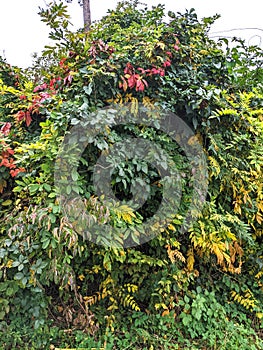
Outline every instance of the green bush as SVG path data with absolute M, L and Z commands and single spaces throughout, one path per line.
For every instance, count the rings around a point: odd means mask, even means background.
M 263 130 L 260 48 L 247 48 L 240 41 L 235 48 L 223 50 L 223 43 L 216 43 L 208 38 L 207 32 L 217 17 L 199 20 L 193 9 L 183 14 L 169 13 L 170 23 L 164 21 L 164 7 L 144 8 L 136 1 L 124 1 L 93 27 L 89 33 L 70 31 L 66 7 L 61 3 L 54 3 L 47 9 L 40 12 L 42 20 L 52 28 L 50 36 L 56 42 L 35 62 L 39 65 L 22 72 L 1 60 L 0 83 L 1 120 L 0 129 L 0 217 L 2 223 L 0 229 L 0 318 L 3 335 L 0 342 L 4 349 L 45 349 L 50 346 L 71 347 L 106 347 L 110 349 L 174 349 L 207 347 L 213 349 L 260 349 L 260 341 L 256 335 L 262 328 L 262 232 L 263 210 L 262 202 Z M 145 233 L 142 223 L 156 213 L 164 194 L 162 179 L 157 169 L 139 151 L 136 158 L 124 153 L 128 160 L 116 164 L 121 148 L 110 158 L 109 165 L 115 165 L 110 184 L 120 202 L 107 205 L 94 189 L 94 164 L 117 142 L 132 142 L 131 138 L 147 140 L 158 146 L 169 155 L 169 162 L 158 155 L 164 169 L 171 168 L 181 174 L 182 199 L 177 212 L 166 210 L 173 217 L 165 227 L 161 216 Z M 159 129 L 158 120 L 164 111 L 171 111 L 196 132 L 196 137 L 186 139 L 191 148 L 200 144 L 205 156 L 208 174 L 208 193 L 196 220 L 182 233 L 186 212 L 194 206 L 193 185 L 198 165 L 191 164 L 180 144 L 180 130 L 176 140 Z M 86 139 L 80 141 L 76 132 L 77 143 L 67 145 L 70 172 L 66 173 L 63 162 L 58 162 L 69 132 L 80 127 L 93 128 L 95 124 L 108 126 L 95 135 L 77 163 L 76 148 L 85 145 Z M 143 189 L 145 185 L 150 194 L 145 205 L 136 211 L 121 201 L 132 198 L 131 187 Z M 65 194 L 73 199 L 72 206 L 62 207 L 56 181 L 58 163 L 65 182 Z M 75 219 L 74 200 L 77 195 L 81 196 L 83 204 L 90 214 L 90 222 Z M 102 237 L 101 226 L 110 224 L 119 240 L 119 247 L 112 247 L 108 238 Z M 124 125 L 111 126 L 120 106 L 135 119 Z M 84 225 L 88 232 L 96 223 L 100 229 L 91 243 L 82 233 Z M 153 237 L 146 242 L 139 241 L 140 231 Z M 143 123 L 141 110 L 145 111 L 150 124 Z M 250 59 L 251 70 L 246 67 Z

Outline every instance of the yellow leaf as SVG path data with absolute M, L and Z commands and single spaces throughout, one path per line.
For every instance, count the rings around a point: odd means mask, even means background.
M 165 48 L 165 43 L 161 42 L 158 42 L 157 45 L 157 47 L 160 47 L 163 51 Z
M 169 224 L 168 227 L 168 229 L 172 231 L 176 231 L 175 227 L 171 224 Z
M 7 268 L 11 268 L 13 263 L 13 260 L 9 260 L 6 265 Z
M 222 262 L 223 264 L 224 256 L 217 243 L 213 243 L 213 250 L 217 257 L 218 262 L 221 266 Z
M 169 315 L 170 311 L 169 313 L 169 310 L 164 310 L 162 314 L 162 317 Z
M 81 280 L 79 281 L 83 281 L 85 278 L 85 276 L 81 274 L 82 275 L 80 275 L 77 277 Z
M 193 271 L 194 267 L 194 263 L 195 261 L 193 248 L 190 248 L 187 253 L 188 258 L 187 259 L 187 268 L 190 272 Z

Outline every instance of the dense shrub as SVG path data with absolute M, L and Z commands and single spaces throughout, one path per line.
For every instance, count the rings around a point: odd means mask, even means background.
M 207 33 L 215 18 L 206 18 L 199 22 L 193 9 L 181 15 L 169 13 L 170 21 L 164 21 L 164 8 L 160 5 L 150 10 L 135 1 L 121 3 L 87 33 L 70 31 L 66 9 L 62 4 L 54 4 L 41 12 L 42 20 L 51 27 L 50 37 L 56 41 L 37 61 L 38 66 L 22 72 L 1 60 L 0 83 L 1 116 L 0 147 L 0 214 L 1 222 L 0 233 L 0 314 L 2 337 L 0 343 L 5 349 L 22 348 L 38 349 L 50 346 L 66 346 L 146 349 L 213 348 L 224 349 L 261 349 L 260 341 L 256 336 L 262 327 L 262 259 L 262 208 L 263 125 L 260 53 L 258 48 L 246 48 L 239 42 L 244 51 L 235 48 L 224 50 L 220 43 L 210 40 Z M 93 180 L 93 168 L 97 161 L 112 145 L 132 138 L 149 140 L 163 149 L 173 162 L 163 161 L 164 170 L 173 163 L 182 176 L 182 198 L 178 211 L 174 213 L 167 227 L 162 227 L 162 217 L 151 228 L 154 238 L 139 244 L 138 232 L 145 220 L 155 214 L 163 197 L 163 184 L 158 170 L 145 159 L 119 162 L 111 176 L 111 186 L 120 202 L 130 199 L 132 186 L 148 186 L 150 197 L 138 211 L 117 202 L 111 208 L 95 192 Z M 80 195 L 93 220 L 102 225 L 110 224 L 119 234 L 120 247 L 111 246 L 106 237 L 103 242 L 100 235 L 91 242 L 83 237 L 81 222 L 74 223 L 60 206 L 58 189 L 54 182 L 54 175 L 63 142 L 72 128 L 80 125 L 92 129 L 95 122 L 109 126 L 93 137 L 92 142 L 84 151 L 78 164 L 73 156 L 69 159 L 73 166 L 64 190 L 69 197 Z M 197 139 L 205 154 L 208 172 L 208 189 L 202 210 L 188 228 L 183 230 L 185 216 L 193 201 L 193 185 L 195 169 L 177 142 L 158 128 L 158 117 L 164 110 L 174 113 L 196 132 L 196 137 L 187 140 L 191 147 Z M 153 123 L 146 125 L 139 122 L 113 126 L 110 119 L 115 118 L 119 106 L 125 107 L 136 121 L 144 107 Z M 256 57 L 250 61 L 251 70 L 246 66 L 251 53 Z M 109 164 L 116 164 L 113 156 Z M 46 57 L 53 57 L 49 64 Z M 60 171 L 64 174 L 62 161 Z

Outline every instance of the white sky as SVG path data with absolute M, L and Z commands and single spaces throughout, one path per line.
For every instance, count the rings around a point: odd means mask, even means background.
M 37 14 L 39 5 L 45 8 L 45 0 L 0 0 L 0 55 L 4 55 L 9 63 L 22 67 L 30 66 L 32 60 L 31 56 L 33 52 L 40 52 L 49 41 L 48 36 L 48 30 L 45 24 L 41 22 L 40 18 Z M 233 31 L 228 33 L 224 33 L 225 36 L 232 35 L 241 36 L 251 44 L 257 44 L 263 47 L 263 26 L 262 15 L 263 4 L 262 0 L 252 0 L 248 1 L 236 0 L 174 0 L 142 0 L 141 2 L 151 5 L 156 5 L 160 3 L 165 4 L 167 10 L 184 12 L 185 9 L 195 8 L 197 13 L 200 18 L 218 13 L 221 17 L 212 28 L 212 32 L 244 27 L 259 28 L 262 30 L 251 30 Z M 92 20 L 97 20 L 107 13 L 107 8 L 114 9 L 119 0 L 90 0 L 91 6 Z M 79 5 L 77 0 L 72 0 L 72 3 L 68 5 L 74 26 L 78 28 L 82 26 L 82 9 Z M 51 0 L 46 0 L 47 3 Z

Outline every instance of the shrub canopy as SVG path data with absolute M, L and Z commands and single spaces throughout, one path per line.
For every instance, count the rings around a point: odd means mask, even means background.
M 112 330 L 123 322 L 121 317 L 137 313 L 171 315 L 190 329 L 192 338 L 202 336 L 208 329 L 195 327 L 200 320 L 207 325 L 205 307 L 200 315 L 194 312 L 198 294 L 209 300 L 227 316 L 233 313 L 238 320 L 238 311 L 260 323 L 263 315 L 262 304 L 263 253 L 262 249 L 263 195 L 263 103 L 261 50 L 256 47 L 246 47 L 242 41 L 237 41 L 233 48 L 226 39 L 218 42 L 209 39 L 208 30 L 218 16 L 199 21 L 193 9 L 183 14 L 169 13 L 169 21 L 165 17 L 164 7 L 160 5 L 149 9 L 135 1 L 124 1 L 100 21 L 93 24 L 89 32 L 71 32 L 66 7 L 60 2 L 40 11 L 41 19 L 51 27 L 50 38 L 54 40 L 54 46 L 49 46 L 33 67 L 23 71 L 8 65 L 4 60 L 0 60 L 0 163 L 0 214 L 1 220 L 0 235 L 0 313 L 1 327 L 6 330 L 9 324 L 19 319 L 37 328 L 46 323 L 48 313 L 62 327 L 74 327 L 93 334 L 106 327 Z M 122 150 L 116 151 L 107 163 L 115 169 L 110 178 L 112 188 L 119 201 L 109 207 L 96 193 L 94 186 L 94 167 L 99 157 L 106 154 L 115 143 L 137 139 L 147 140 L 165 151 L 169 158 L 163 159 L 163 170 L 173 166 L 181 175 L 181 200 L 178 210 L 169 212 L 172 216 L 168 226 L 162 226 L 162 216 L 150 228 L 155 238 L 141 244 L 137 236 L 144 222 L 156 213 L 163 198 L 163 184 L 160 173 L 147 159 L 127 154 L 117 163 Z M 110 246 L 110 242 L 101 240 L 100 234 L 91 242 L 80 233 L 88 221 L 73 223 L 70 210 L 66 216 L 59 203 L 58 190 L 54 183 L 54 173 L 58 172 L 56 164 L 63 142 L 72 128 L 78 126 L 92 129 L 95 121 L 107 126 L 94 136 L 78 161 L 68 153 L 70 164 L 74 165 L 64 187 L 66 195 L 73 199 L 78 195 L 90 215 L 90 231 L 93 224 L 110 225 L 119 232 L 120 248 Z M 208 189 L 200 213 L 182 233 L 185 217 L 193 201 L 193 181 L 197 168 L 191 163 L 179 143 L 158 128 L 158 116 L 161 110 L 178 116 L 197 135 L 188 141 L 188 145 L 197 140 L 205 157 L 208 174 Z M 127 204 L 131 198 L 132 188 L 147 189 L 149 195 L 140 209 L 133 209 Z M 114 126 L 111 121 L 119 105 L 133 116 L 137 122 Z M 151 124 L 146 125 L 137 121 L 144 108 Z M 220 317 L 213 315 L 216 324 Z M 72 155 L 77 146 L 73 142 Z M 126 242 L 127 250 L 121 247 Z

